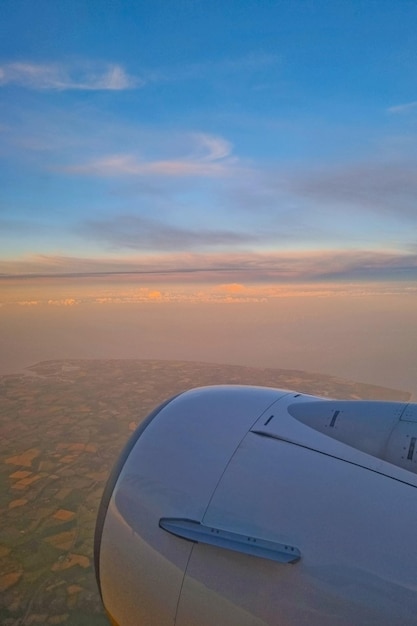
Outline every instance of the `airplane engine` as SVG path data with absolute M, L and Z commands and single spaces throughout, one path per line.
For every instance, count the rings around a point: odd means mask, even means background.
M 278 389 L 240 386 L 219 386 L 195 389 L 176 396 L 157 408 L 134 432 L 111 475 L 103 495 L 96 526 L 95 547 L 96 574 L 102 599 L 111 623 L 118 626 L 395 626 L 417 624 L 417 404 L 386 402 L 331 400 Z

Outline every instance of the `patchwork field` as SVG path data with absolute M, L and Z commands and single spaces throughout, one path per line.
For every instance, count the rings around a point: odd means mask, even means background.
M 107 624 L 96 587 L 93 563 L 93 541 L 96 513 L 107 476 L 129 435 L 154 407 L 167 398 L 192 387 L 215 384 L 247 384 L 278 387 L 337 398 L 352 398 L 407 401 L 410 397 L 407 393 L 294 370 L 266 369 L 176 361 L 114 360 L 79 360 L 73 361 L 49 361 L 34 365 L 21 374 L 0 377 L 0 621 L 3 626 L 28 626 L 34 624 L 64 624 L 68 626 L 98 626 Z

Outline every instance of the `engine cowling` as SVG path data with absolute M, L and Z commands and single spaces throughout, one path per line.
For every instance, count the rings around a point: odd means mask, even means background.
M 417 607 L 414 525 L 417 518 L 417 406 L 412 404 L 330 400 L 283 390 L 257 387 L 223 386 L 190 390 L 159 406 L 133 434 L 115 467 L 104 492 L 97 522 L 95 542 L 96 573 L 105 608 L 116 626 L 192 626 L 331 625 L 374 624 L 390 626 L 416 623 Z

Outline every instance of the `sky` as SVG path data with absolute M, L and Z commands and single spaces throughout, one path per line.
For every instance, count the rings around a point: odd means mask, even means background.
M 0 8 L 0 307 L 71 306 L 92 303 L 276 302 L 286 296 L 329 297 L 350 294 L 357 303 L 361 294 L 401 299 L 403 314 L 408 314 L 417 294 L 417 64 L 417 3 L 406 0 L 227 0 L 53 0 L 2 0 Z
M 203 269 L 235 271 L 237 281 L 342 279 L 415 280 L 417 273 L 417 178 L 416 3 L 402 0 L 329 1 L 169 1 L 2 0 L 0 42 L 1 156 L 0 273 L 5 275 Z

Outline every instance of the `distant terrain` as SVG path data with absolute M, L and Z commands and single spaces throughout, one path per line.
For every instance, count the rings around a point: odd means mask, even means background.
M 192 387 L 216 384 L 247 384 L 278 387 L 337 398 L 408 401 L 411 396 L 404 392 L 301 371 L 175 361 L 137 360 L 62 360 L 38 363 L 20 374 L 0 376 L 0 623 L 4 626 L 29 626 L 35 624 L 64 624 L 68 626 L 94 626 L 107 625 L 97 592 L 92 563 L 95 518 L 102 491 L 109 472 L 128 436 L 154 407 L 171 396 Z

